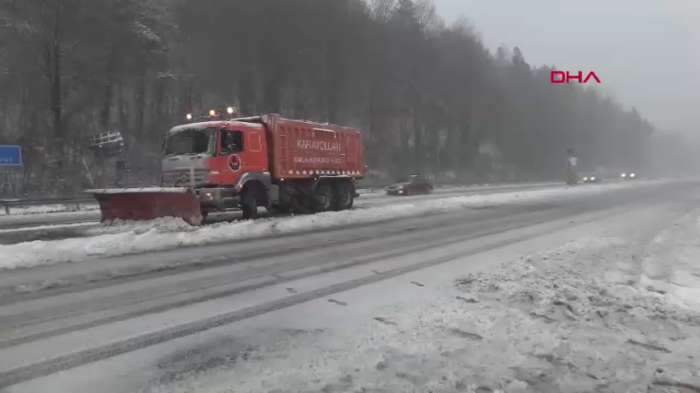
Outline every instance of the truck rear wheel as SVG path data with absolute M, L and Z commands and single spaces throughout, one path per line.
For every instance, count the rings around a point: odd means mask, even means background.
M 244 220 L 255 219 L 258 217 L 258 204 L 256 190 L 252 188 L 244 190 L 242 198 L 241 205 L 242 214 Z
M 334 193 L 333 210 L 335 211 L 350 210 L 354 204 L 355 190 L 351 183 L 347 182 L 340 182 L 335 184 L 333 189 Z
M 325 183 L 317 186 L 317 187 L 314 193 L 314 210 L 317 212 L 323 212 L 328 211 L 332 209 L 333 205 L 334 194 L 332 189 L 329 184 Z

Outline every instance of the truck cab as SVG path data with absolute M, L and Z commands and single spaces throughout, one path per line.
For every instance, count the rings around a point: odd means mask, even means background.
M 202 212 L 221 211 L 238 207 L 242 188 L 246 181 L 255 179 L 266 191 L 270 187 L 271 181 L 264 125 L 260 124 L 230 120 L 232 121 L 212 121 L 187 124 L 175 127 L 168 132 L 165 143 L 164 156 L 162 160 L 162 182 L 164 187 L 190 187 L 195 189 L 202 205 Z

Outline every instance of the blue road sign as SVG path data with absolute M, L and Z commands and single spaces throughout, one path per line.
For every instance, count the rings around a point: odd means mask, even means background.
M 21 146 L 0 145 L 0 167 L 17 167 L 22 166 L 22 151 Z

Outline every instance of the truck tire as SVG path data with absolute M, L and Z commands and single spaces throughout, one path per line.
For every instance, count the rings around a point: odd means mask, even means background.
M 332 210 L 333 206 L 334 194 L 333 190 L 328 183 L 322 183 L 317 186 L 314 195 L 313 208 L 315 212 L 324 212 Z
M 258 205 L 256 189 L 252 188 L 249 188 L 244 190 L 242 197 L 241 206 L 242 214 L 244 220 L 252 220 L 258 218 Z
M 333 204 L 333 210 L 336 211 L 350 210 L 354 203 L 355 194 L 356 192 L 352 184 L 348 182 L 339 182 L 334 185 L 333 189 L 334 193 Z
M 292 210 L 290 207 L 286 206 L 273 206 L 272 208 L 272 212 L 276 214 L 286 215 L 292 212 Z

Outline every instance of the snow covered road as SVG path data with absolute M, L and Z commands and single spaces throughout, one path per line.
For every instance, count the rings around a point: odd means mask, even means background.
M 56 213 L 40 215 L 24 215 L 0 217 L 0 245 L 5 245 L 26 242 L 78 238 L 83 238 L 100 234 L 122 232 L 129 228 L 122 226 L 104 230 L 99 227 L 99 212 L 91 211 Z M 521 184 L 492 186 L 468 187 L 458 187 L 438 189 L 432 195 L 424 195 L 403 197 L 387 196 L 383 194 L 366 194 L 355 202 L 355 210 L 441 199 L 450 196 L 484 195 L 505 193 L 519 191 L 533 191 L 566 188 L 560 183 L 533 183 L 525 185 Z M 208 220 L 208 225 L 216 225 L 240 218 L 240 213 L 213 213 Z M 6 264 L 0 263 L 0 268 Z
M 87 260 L 5 271 L 0 277 L 0 386 L 11 392 L 94 392 L 96 385 L 103 392 L 409 392 L 504 391 L 508 392 L 661 391 L 670 386 L 689 393 L 698 383 L 700 335 L 697 295 L 700 247 L 700 184 L 684 182 L 613 188 L 606 192 L 517 200 L 475 209 L 452 209 L 426 216 L 407 216 L 308 233 L 94 260 Z
M 68 227 L 59 232 L 53 231 L 42 233 L 28 232 L 33 236 L 41 235 L 46 238 L 0 245 L 0 269 L 22 268 L 66 262 L 74 262 L 109 256 L 132 254 L 194 246 L 198 246 L 256 238 L 305 233 L 352 225 L 365 225 L 370 223 L 472 208 L 501 205 L 525 200 L 538 201 L 572 196 L 593 195 L 621 189 L 657 183 L 638 182 L 588 186 L 572 188 L 563 186 L 538 188 L 507 192 L 479 192 L 456 196 L 448 194 L 403 198 L 374 199 L 379 203 L 367 204 L 349 211 L 294 216 L 270 217 L 253 221 L 220 222 L 201 227 L 193 227 L 179 219 L 165 218 L 142 222 L 120 222 L 113 225 L 83 228 Z M 27 236 L 28 229 L 14 230 L 21 238 Z M 61 232 L 69 235 L 61 238 Z

